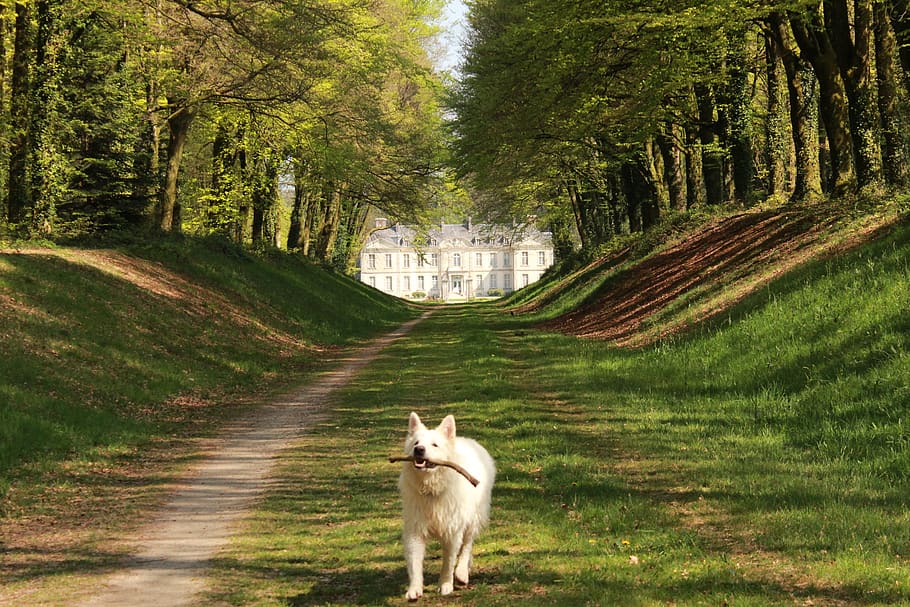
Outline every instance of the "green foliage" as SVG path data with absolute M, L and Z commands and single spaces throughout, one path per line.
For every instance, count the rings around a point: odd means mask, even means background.
M 471 4 L 469 46 L 461 80 L 452 87 L 447 101 L 454 117 L 451 124 L 453 157 L 460 174 L 485 195 L 480 207 L 502 211 L 519 209 L 561 222 L 570 219 L 582 246 L 594 251 L 619 234 L 646 229 L 666 212 L 705 204 L 740 208 L 760 203 L 765 196 L 818 198 L 820 182 L 812 114 L 816 72 L 829 70 L 833 79 L 842 77 L 830 66 L 854 66 L 844 77 L 868 72 L 885 90 L 887 72 L 873 63 L 861 40 L 871 40 L 871 8 L 857 2 L 855 24 L 851 18 L 854 3 L 836 2 L 825 6 L 825 20 L 818 19 L 820 5 L 816 2 L 595 2 L 485 0 Z M 851 125 L 842 124 L 848 112 L 823 112 L 831 151 L 850 146 L 851 128 L 857 141 L 857 163 L 875 166 L 880 140 L 871 125 L 878 120 L 859 114 L 877 111 L 873 101 L 827 87 L 821 101 L 850 105 Z M 845 179 L 825 186 L 837 196 L 848 194 L 848 166 L 827 168 Z M 834 40 L 826 49 L 830 56 L 806 65 L 813 41 Z M 811 35 L 793 36 L 792 23 L 813 22 Z M 892 122 L 907 110 L 890 108 L 882 118 Z M 776 71 L 780 85 L 768 91 L 769 71 Z M 793 154 L 801 160 L 792 169 L 781 161 Z M 899 27 L 906 18 L 895 13 L 890 20 Z M 881 180 L 871 175 L 872 189 L 881 188 Z M 875 25 L 883 35 L 889 24 Z M 791 97 L 781 94 L 788 84 Z M 879 21 L 889 18 L 880 10 Z
M 428 24 L 441 8 L 440 2 L 317 2 L 242 1 L 226 8 L 215 2 L 137 4 L 129 0 L 110 2 L 60 2 L 17 4 L 27 19 L 16 21 L 12 3 L 2 7 L 4 21 L 19 28 L 21 79 L 21 131 L 27 159 L 21 173 L 28 186 L 14 197 L 25 207 L 14 222 L 36 234 L 78 236 L 151 224 L 152 214 L 174 206 L 174 220 L 162 229 L 185 227 L 197 235 L 216 233 L 240 241 L 276 241 L 281 229 L 277 179 L 287 173 L 286 161 L 306 163 L 311 180 L 306 186 L 325 191 L 329 183 L 344 185 L 342 214 L 312 213 L 319 221 L 306 225 L 318 234 L 326 222 L 347 244 L 336 257 L 348 257 L 359 241 L 364 205 L 377 204 L 401 215 L 425 204 L 432 194 L 433 173 L 440 164 L 441 134 L 438 101 L 439 83 L 429 67 L 421 39 L 435 34 Z M 5 202 L 10 139 L 0 142 L 0 176 Z M 329 263 L 336 256 L 331 245 L 319 256 Z M 10 108 L 1 123 L 11 124 Z

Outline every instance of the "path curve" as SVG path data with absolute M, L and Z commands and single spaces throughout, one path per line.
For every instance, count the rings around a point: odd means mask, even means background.
M 333 391 L 343 386 L 385 348 L 406 334 L 431 312 L 428 312 L 343 358 L 338 368 L 325 373 L 297 393 L 256 409 L 255 413 L 229 425 L 213 449 L 213 454 L 196 466 L 182 487 L 138 535 L 134 555 L 121 570 L 107 579 L 98 593 L 81 603 L 81 607 L 175 607 L 191 605 L 196 594 L 203 589 L 206 571 L 212 558 L 230 539 L 234 525 L 246 514 L 252 503 L 268 486 L 270 471 L 280 451 L 286 448 L 324 411 L 327 399 Z

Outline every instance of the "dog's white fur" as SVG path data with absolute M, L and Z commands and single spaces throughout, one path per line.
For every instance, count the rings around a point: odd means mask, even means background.
M 452 415 L 446 416 L 436 429 L 428 429 L 416 414 L 411 412 L 408 433 L 404 447 L 405 455 L 437 461 L 456 462 L 480 481 L 476 487 L 457 471 L 447 467 L 422 466 L 418 463 L 404 462 L 399 480 L 404 519 L 403 542 L 409 580 L 406 598 L 413 601 L 423 595 L 423 563 L 427 540 L 433 538 L 440 541 L 443 552 L 442 568 L 439 580 L 439 592 L 445 596 L 453 591 L 455 580 L 463 584 L 468 583 L 474 540 L 488 522 L 495 471 L 495 461 L 480 444 L 470 438 L 456 437 L 455 421 Z

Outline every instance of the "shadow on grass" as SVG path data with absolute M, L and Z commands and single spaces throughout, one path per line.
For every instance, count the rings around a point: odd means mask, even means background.
M 285 460 L 281 486 L 262 504 L 259 523 L 247 535 L 263 553 L 241 549 L 238 560 L 219 567 L 222 587 L 237 575 L 238 585 L 296 606 L 404 604 L 406 577 L 398 534 L 397 470 L 383 459 L 400 448 L 411 408 L 432 423 L 453 412 L 460 434 L 480 440 L 498 462 L 491 527 L 479 538 L 471 586 L 455 594 L 457 604 L 490 606 L 708 604 L 787 605 L 795 602 L 870 605 L 906 599 L 904 587 L 878 583 L 894 571 L 898 580 L 906 572 L 901 560 L 871 545 L 883 532 L 894 538 L 894 551 L 905 548 L 900 511 L 906 501 L 896 489 L 870 479 L 868 485 L 848 487 L 842 470 L 779 438 L 793 416 L 781 406 L 777 417 L 755 417 L 752 408 L 766 406 L 762 375 L 736 385 L 725 381 L 727 359 L 704 366 L 704 375 L 693 378 L 691 360 L 716 345 L 705 336 L 671 346 L 630 352 L 569 338 L 532 332 L 522 321 L 491 308 L 442 308 L 376 361 L 339 394 L 335 414 Z M 850 542 L 860 542 L 879 563 L 845 578 L 825 567 L 852 557 Z M 426 567 L 427 590 L 421 605 L 453 604 L 453 599 L 434 596 L 439 552 L 431 549 Z M 861 526 L 857 532 L 838 526 L 846 521 Z M 862 521 L 850 516 L 864 511 Z

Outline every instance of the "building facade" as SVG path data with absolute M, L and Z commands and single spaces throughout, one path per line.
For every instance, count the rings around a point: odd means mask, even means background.
M 404 299 L 424 300 L 461 301 L 502 296 L 535 282 L 553 263 L 552 235 L 528 226 L 512 227 L 483 224 L 472 225 L 470 221 L 463 224 L 445 224 L 421 234 L 410 226 L 394 225 L 375 230 L 368 238 L 360 254 L 360 280 L 382 291 Z

